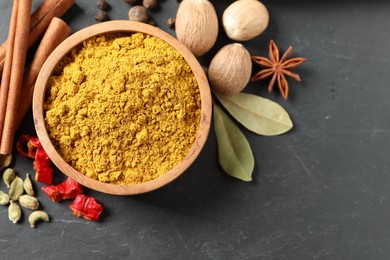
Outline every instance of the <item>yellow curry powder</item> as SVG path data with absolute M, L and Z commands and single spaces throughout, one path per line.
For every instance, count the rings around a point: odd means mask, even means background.
M 194 74 L 180 53 L 159 38 L 139 33 L 129 34 L 120 34 L 116 33 L 97 36 L 84 41 L 81 45 L 73 49 L 57 66 L 49 80 L 47 96 L 45 103 L 45 120 L 49 135 L 60 155 L 77 170 L 89 177 L 104 182 L 122 184 L 140 183 L 157 178 L 175 166 L 186 156 L 196 137 L 200 119 L 200 94 Z

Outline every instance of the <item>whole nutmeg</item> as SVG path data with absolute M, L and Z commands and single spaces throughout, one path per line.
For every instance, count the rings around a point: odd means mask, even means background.
M 230 95 L 235 94 L 243 90 L 250 80 L 252 69 L 252 64 L 251 57 L 247 49 L 241 44 L 237 43 L 233 43 L 224 46 L 223 48 L 218 51 L 211 61 L 208 71 L 208 77 L 211 87 L 218 93 L 224 95 Z
M 231 4 L 224 12 L 222 17 L 222 21 L 224 29 L 229 38 L 239 41 L 246 41 L 252 39 L 260 34 L 267 28 L 269 20 L 269 14 L 265 6 L 260 2 L 256 0 L 240 0 Z
M 207 0 L 186 0 L 181 2 L 177 12 L 175 25 L 177 38 L 181 42 L 196 56 L 201 56 L 208 52 L 214 45 L 217 39 L 218 33 L 218 20 L 216 12 L 212 3 Z
M 149 16 L 147 10 L 144 6 L 136 5 L 138 6 L 134 6 L 131 8 L 130 9 L 128 13 L 129 20 L 141 22 L 148 23 L 149 19 Z

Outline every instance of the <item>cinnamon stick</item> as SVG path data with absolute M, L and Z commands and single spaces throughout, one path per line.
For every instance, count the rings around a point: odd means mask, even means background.
M 5 66 L 2 75 L 2 79 L 0 91 L 0 141 L 3 131 L 4 123 L 5 119 L 7 102 L 8 96 L 10 79 L 11 75 L 11 71 L 13 55 L 14 46 L 16 29 L 17 19 L 18 1 L 14 1 L 13 5 L 12 10 L 11 18 L 9 28 L 9 40 L 7 43 L 7 50 L 5 57 Z
M 9 87 L 7 101 L 6 111 L 3 130 L 1 138 L 0 149 L 0 154 L 10 154 L 12 151 L 13 139 L 15 131 L 15 116 L 18 112 L 21 89 L 21 85 L 23 78 L 23 74 L 27 51 L 27 46 L 29 34 L 31 10 L 32 6 L 32 0 L 15 0 L 17 4 L 16 28 L 15 33 L 14 48 L 9 48 L 7 52 L 13 51 L 12 58 L 12 63 L 10 72 L 11 74 L 9 82 Z M 11 23 L 15 22 L 14 19 Z
M 23 96 L 21 97 L 19 111 L 16 116 L 16 129 L 23 119 L 25 115 L 31 106 L 33 93 L 36 80 L 38 76 L 39 72 L 45 61 L 54 49 L 64 40 L 70 35 L 71 31 L 70 27 L 62 20 L 58 18 L 54 17 L 51 22 L 38 47 L 31 64 L 27 69 L 25 73 L 23 82 L 22 87 Z
M 51 21 L 53 17 L 60 17 L 65 14 L 68 9 L 75 3 L 75 0 L 44 0 L 40 7 L 33 13 L 31 17 L 30 30 L 30 34 L 28 44 L 29 49 L 45 32 Z M 0 46 L 0 76 L 2 72 L 4 67 L 6 48 L 7 50 L 7 40 Z

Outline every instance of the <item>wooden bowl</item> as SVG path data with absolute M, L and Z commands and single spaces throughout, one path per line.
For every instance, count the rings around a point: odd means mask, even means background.
M 180 175 L 195 161 L 206 141 L 210 127 L 212 104 L 210 90 L 206 76 L 201 66 L 191 52 L 182 44 L 176 39 L 167 33 L 155 27 L 142 23 L 127 21 L 111 21 L 88 27 L 74 34 L 68 38 L 54 50 L 45 63 L 41 70 L 36 82 L 33 99 L 33 114 L 35 129 L 44 149 L 52 161 L 63 173 L 86 187 L 105 193 L 117 195 L 127 195 L 143 193 L 151 191 L 168 184 Z M 59 155 L 52 143 L 47 132 L 44 119 L 44 110 L 45 94 L 48 80 L 57 64 L 70 50 L 78 45 L 83 41 L 94 36 L 107 33 L 114 33 L 121 32 L 130 33 L 139 32 L 157 37 L 161 39 L 176 49 L 184 58 L 192 69 L 198 84 L 200 90 L 201 104 L 201 115 L 199 128 L 196 139 L 185 158 L 175 167 L 161 176 L 153 180 L 138 184 L 119 185 L 115 184 L 105 183 L 89 178 L 73 168 Z

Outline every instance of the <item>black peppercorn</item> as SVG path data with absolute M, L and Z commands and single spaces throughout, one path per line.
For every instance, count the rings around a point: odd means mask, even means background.
M 99 22 L 103 22 L 108 20 L 108 16 L 106 12 L 101 10 L 99 10 L 96 14 L 94 18 L 95 20 Z
M 106 0 L 98 0 L 97 2 L 97 6 L 99 9 L 104 11 L 107 10 L 108 6 L 108 4 Z

